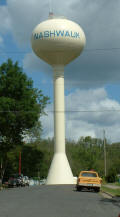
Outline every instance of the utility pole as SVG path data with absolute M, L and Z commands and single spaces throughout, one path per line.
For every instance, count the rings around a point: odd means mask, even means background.
M 103 134 L 104 148 L 104 172 L 105 178 L 107 174 L 106 163 L 106 145 L 105 134 L 105 130 L 103 130 Z

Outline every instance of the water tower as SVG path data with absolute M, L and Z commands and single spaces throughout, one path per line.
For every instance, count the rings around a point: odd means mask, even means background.
M 54 82 L 54 155 L 48 175 L 47 179 L 46 184 L 50 185 L 51 184 L 73 184 L 74 180 L 72 172 L 66 155 L 65 148 L 65 117 L 64 110 L 65 112 L 64 103 L 64 66 L 68 64 L 72 61 L 79 56 L 83 49 L 86 41 L 84 32 L 78 24 L 69 20 L 64 17 L 56 17 L 52 14 L 50 14 L 49 19 L 41 23 L 33 30 L 32 37 L 31 41 L 33 50 L 37 56 L 52 66 L 54 74 L 53 76 Z M 74 77 L 74 71 L 73 74 Z

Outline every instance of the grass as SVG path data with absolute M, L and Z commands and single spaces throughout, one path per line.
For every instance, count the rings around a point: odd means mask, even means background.
M 109 193 L 113 195 L 114 196 L 120 197 L 120 189 L 113 189 L 106 187 L 102 186 L 101 189 L 101 190 L 107 193 Z
M 112 185 L 119 186 L 120 188 L 120 183 L 116 182 L 114 183 L 112 183 Z

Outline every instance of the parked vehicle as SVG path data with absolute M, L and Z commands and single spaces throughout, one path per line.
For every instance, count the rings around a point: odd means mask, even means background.
M 41 179 L 40 181 L 40 185 L 45 185 L 46 181 L 46 179 Z
M 32 179 L 29 180 L 29 185 L 32 186 L 34 186 L 34 180 Z
M 12 174 L 14 175 L 11 175 L 8 181 L 8 187 L 16 187 L 25 186 L 24 179 L 23 180 L 23 175 L 21 174 L 22 175 L 16 174 Z
M 20 185 L 21 187 L 26 185 L 24 183 L 23 176 L 22 175 L 18 175 L 17 180 L 17 184 L 18 188 Z
M 25 186 L 29 186 L 30 181 L 28 177 L 29 176 L 24 176 L 23 178 L 23 182 Z
M 76 190 L 77 189 L 79 191 L 83 189 L 84 188 L 91 189 L 97 192 L 99 192 L 101 187 L 102 179 L 99 177 L 97 172 L 93 171 L 81 171 L 77 180 Z
M 8 187 L 16 187 L 17 185 L 17 177 L 16 179 L 15 175 L 14 175 L 10 176 L 10 178 L 8 180 Z

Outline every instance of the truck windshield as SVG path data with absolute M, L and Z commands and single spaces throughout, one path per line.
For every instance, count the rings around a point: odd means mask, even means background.
M 89 173 L 85 172 L 81 174 L 81 176 L 86 177 L 97 177 L 97 174 L 95 173 Z

